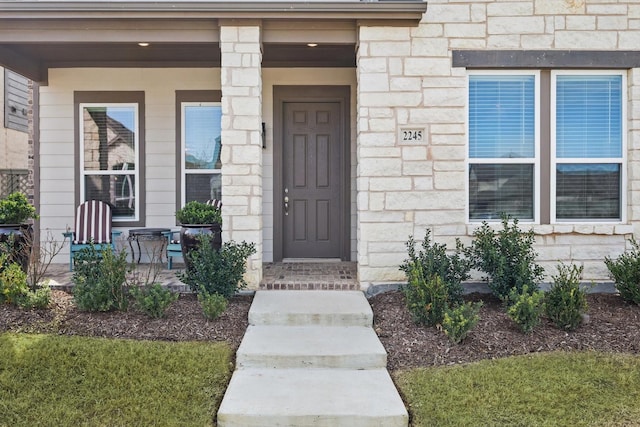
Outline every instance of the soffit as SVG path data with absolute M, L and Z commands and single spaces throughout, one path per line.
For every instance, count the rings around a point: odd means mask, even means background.
M 38 44 L 4 44 L 2 48 L 28 58 L 37 58 L 44 68 L 97 67 L 220 67 L 220 50 L 218 44 L 206 43 L 193 44 L 175 43 L 152 43 L 149 47 L 143 48 L 131 43 L 102 43 L 98 46 L 92 43 L 59 43 L 46 45 Z M 262 66 L 266 68 L 279 67 L 355 67 L 355 45 L 322 44 L 312 49 L 303 44 L 288 44 L 264 44 Z
M 289 2 L 241 1 L 229 2 L 199 1 L 117 1 L 14 1 L 0 0 L 0 64 L 39 82 L 46 82 L 48 68 L 64 67 L 215 67 L 220 65 L 219 28 L 223 25 L 262 25 L 263 67 L 354 67 L 358 24 L 365 21 L 367 25 L 416 25 L 426 9 L 426 3 L 411 1 L 383 1 L 375 2 L 340 1 L 328 2 L 319 1 Z M 318 47 L 309 50 L 306 43 L 319 43 Z M 140 48 L 137 42 L 149 42 L 150 47 Z

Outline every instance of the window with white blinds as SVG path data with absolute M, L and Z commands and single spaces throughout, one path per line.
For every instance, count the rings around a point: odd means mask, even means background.
M 485 220 L 500 219 L 503 214 L 508 214 L 523 220 L 534 221 L 536 217 L 536 190 L 535 179 L 537 167 L 536 104 L 536 90 L 537 74 L 470 74 L 469 79 L 468 133 L 469 137 L 469 220 Z
M 469 81 L 469 152 L 470 158 L 533 158 L 535 153 L 535 75 L 514 76 L 508 75 L 471 75 Z
M 625 155 L 626 75 L 622 72 L 564 70 L 560 71 L 470 71 L 468 77 L 468 208 L 470 221 L 497 220 L 505 213 L 523 221 L 540 222 L 541 217 L 545 223 L 624 221 Z M 550 170 L 550 176 L 540 176 L 540 170 Z M 541 86 L 549 87 L 548 93 L 540 94 Z M 547 84 L 541 85 L 542 75 Z
M 553 159 L 555 175 L 554 197 L 555 220 L 562 221 L 622 220 L 622 194 L 624 171 L 623 165 L 624 141 L 624 75 L 620 73 L 579 73 L 555 72 L 552 79 L 555 96 L 552 102 L 552 121 L 555 125 L 555 130 L 552 134 L 552 144 L 556 144 Z

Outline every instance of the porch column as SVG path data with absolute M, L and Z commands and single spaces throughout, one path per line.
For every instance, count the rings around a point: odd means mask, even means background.
M 236 22 L 226 25 L 221 21 L 220 34 L 222 106 L 222 125 L 221 134 L 222 142 L 221 159 L 222 163 L 223 241 L 252 242 L 256 244 L 256 253 L 249 260 L 245 277 L 250 288 L 257 289 L 262 276 L 263 243 L 262 226 L 262 177 L 263 169 L 261 125 L 262 121 L 261 30 L 260 24 L 255 22 L 245 24 Z

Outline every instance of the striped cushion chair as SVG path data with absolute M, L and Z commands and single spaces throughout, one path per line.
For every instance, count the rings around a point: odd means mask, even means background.
M 68 231 L 63 234 L 65 238 L 69 238 L 70 244 L 70 270 L 73 270 L 73 263 L 75 254 L 81 250 L 88 247 L 92 244 L 99 250 L 103 250 L 110 246 L 115 251 L 115 239 L 123 232 L 112 229 L 112 213 L 111 206 L 107 203 L 97 200 L 90 200 L 83 203 L 77 207 L 75 218 L 74 231 Z
M 206 204 L 210 205 L 215 207 L 216 209 L 221 210 L 222 206 L 222 201 L 218 199 L 211 199 L 206 201 Z
M 166 249 L 167 261 L 168 261 L 167 266 L 170 271 L 173 265 L 173 257 L 183 257 L 182 253 L 180 241 L 180 230 L 171 230 L 173 231 L 164 232 L 163 234 L 167 239 L 167 245 Z M 206 201 L 206 204 L 216 207 L 219 211 L 222 207 L 222 201 L 218 199 L 211 199 Z

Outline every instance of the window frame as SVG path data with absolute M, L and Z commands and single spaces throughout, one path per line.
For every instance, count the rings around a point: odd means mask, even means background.
M 87 173 L 84 168 L 83 111 L 86 106 L 114 107 L 133 106 L 135 111 L 136 126 L 134 143 L 136 152 L 135 185 L 135 216 L 124 218 L 113 217 L 112 221 L 114 226 L 145 227 L 146 209 L 145 168 L 145 95 L 143 91 L 115 91 L 93 92 L 75 91 L 74 95 L 75 163 L 76 178 L 75 191 L 75 206 L 87 200 L 85 193 L 85 177 L 91 175 L 125 175 L 124 171 L 98 171 Z
M 29 133 L 29 127 L 28 121 L 29 117 L 28 112 L 30 108 L 29 103 L 30 91 L 28 78 L 21 75 L 8 69 L 4 69 L 4 128 L 13 130 L 24 133 Z
M 200 104 L 217 104 L 221 105 L 222 95 L 221 90 L 175 90 L 175 174 L 176 178 L 175 183 L 175 211 L 179 210 L 184 205 L 184 201 L 186 197 L 185 191 L 186 179 L 183 171 L 184 159 L 184 126 L 183 109 L 182 105 L 186 103 L 195 105 Z M 220 169 L 220 176 L 222 174 Z M 176 226 L 178 224 L 176 219 Z
M 222 108 L 221 102 L 197 101 L 182 101 L 180 105 L 181 121 L 180 155 L 181 159 L 180 164 L 181 183 L 180 194 L 181 207 L 186 203 L 186 183 L 188 175 L 221 175 L 222 169 L 188 169 L 185 167 L 186 157 L 186 122 L 185 118 L 186 108 L 191 107 L 218 107 Z
M 496 223 L 500 220 L 489 219 L 483 220 L 470 218 L 470 164 L 485 163 L 496 164 L 489 161 L 476 161 L 470 157 L 469 106 L 468 104 L 470 75 L 516 75 L 537 73 L 535 93 L 537 106 L 535 111 L 536 151 L 537 169 L 534 173 L 535 178 L 534 221 L 520 220 L 524 224 L 575 225 L 626 224 L 628 220 L 628 184 L 627 180 L 629 155 L 627 148 L 628 116 L 628 75 L 626 70 L 612 69 L 585 70 L 581 68 L 545 70 L 524 68 L 526 69 L 467 69 L 466 89 L 467 99 L 465 112 L 467 143 L 465 161 L 465 181 L 466 196 L 465 213 L 467 224 L 473 225 L 482 222 Z M 573 163 L 591 163 L 598 164 L 607 163 L 620 165 L 620 219 L 556 219 L 556 168 L 558 164 L 571 164 L 564 158 L 556 159 L 556 79 L 557 75 L 618 75 L 622 77 L 621 90 L 622 143 L 621 158 L 576 158 L 582 161 Z
M 499 222 L 500 218 L 482 219 L 470 219 L 470 175 L 471 165 L 476 164 L 489 164 L 493 165 L 512 164 L 532 164 L 534 169 L 533 172 L 533 218 L 519 219 L 522 224 L 538 224 L 540 221 L 540 172 L 541 168 L 540 135 L 540 70 L 467 70 L 466 85 L 467 102 L 465 111 L 467 144 L 466 148 L 465 165 L 466 176 L 465 183 L 465 191 L 466 195 L 465 214 L 468 223 L 473 224 L 477 224 L 485 221 L 490 222 Z M 471 76 L 502 76 L 525 75 L 534 76 L 534 157 L 510 158 L 472 158 L 470 154 L 470 105 L 469 100 Z
M 615 224 L 625 223 L 627 219 L 627 198 L 626 194 L 627 184 L 627 161 L 628 157 L 627 148 L 627 72 L 620 70 L 551 70 L 550 102 L 550 202 L 551 224 L 564 224 L 568 223 L 575 224 L 611 223 Z M 556 149 L 557 145 L 557 104 L 556 100 L 557 90 L 557 76 L 621 76 L 621 158 L 592 157 L 558 158 Z M 577 218 L 573 219 L 560 219 L 556 218 L 557 164 L 620 164 L 620 218 L 600 219 Z

